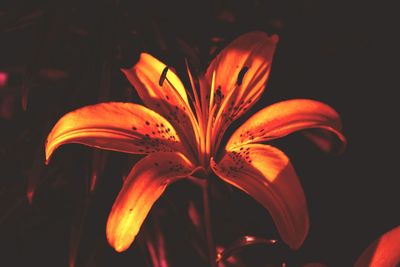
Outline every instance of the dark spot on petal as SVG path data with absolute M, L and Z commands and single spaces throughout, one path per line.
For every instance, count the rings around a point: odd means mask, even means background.
M 218 87 L 215 93 L 215 101 L 217 105 L 219 105 L 223 97 L 222 95 L 221 86 L 218 86 Z

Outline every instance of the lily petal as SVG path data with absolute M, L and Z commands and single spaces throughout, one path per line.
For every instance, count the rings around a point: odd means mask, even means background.
M 355 267 L 363 267 L 367 266 L 372 267 L 394 267 L 400 265 L 400 226 L 398 226 L 383 235 L 378 239 L 373 242 L 363 253 L 356 262 Z
M 130 103 L 123 103 L 112 102 L 108 103 L 102 103 L 81 108 L 64 115 L 56 124 L 48 136 L 46 144 L 46 162 L 48 162 L 54 151 L 60 146 L 64 144 L 77 143 L 108 150 L 137 154 L 144 154 L 159 151 L 182 151 L 183 149 L 179 138 L 175 130 L 167 120 L 155 112 L 143 106 Z
M 249 144 L 231 150 L 227 152 L 220 162 L 216 163 L 212 160 L 211 166 L 215 173 L 224 181 L 240 189 L 248 194 L 256 200 L 269 211 L 282 238 L 292 249 L 298 249 L 301 245 L 306 237 L 309 227 L 309 221 L 306 201 L 303 190 L 295 171 L 286 155 L 281 151 L 269 145 L 255 144 Z
M 150 209 L 164 191 L 168 185 L 191 174 L 195 169 L 191 162 L 180 153 L 168 152 L 160 152 L 151 154 L 139 161 L 133 168 L 124 182 L 123 186 L 114 203 L 108 219 L 106 232 L 108 241 L 115 250 L 119 252 L 126 250 L 131 245 Z
M 213 72 L 215 76 L 213 95 L 214 103 L 218 106 L 215 120 L 214 135 L 218 135 L 220 139 L 223 133 L 233 120 L 239 117 L 257 101 L 263 92 L 270 73 L 272 60 L 278 40 L 276 35 L 270 36 L 262 32 L 253 32 L 242 35 L 225 48 L 219 54 L 211 63 L 205 75 L 209 84 L 212 84 Z
M 138 62 L 130 69 L 121 69 L 137 91 L 140 97 L 146 106 L 156 111 L 163 116 L 168 119 L 178 132 L 182 138 L 186 136 L 185 141 L 193 148 L 197 148 L 196 139 L 199 143 L 198 127 L 193 113 L 189 104 L 187 95 L 184 86 L 176 74 L 168 68 L 165 64 L 148 54 L 142 53 Z
M 328 151 L 337 150 L 342 150 L 346 144 L 346 140 L 341 131 L 342 127 L 340 117 L 336 111 L 327 105 L 317 101 L 305 99 L 294 99 L 276 103 L 261 110 L 250 118 L 238 129 L 234 133 L 228 142 L 227 147 L 232 148 L 246 144 L 263 142 L 282 137 L 290 134 L 296 131 L 303 130 L 315 130 L 307 132 L 308 137 L 323 149 Z M 339 141 L 339 148 L 333 147 L 334 141 Z M 337 138 L 332 138 L 334 136 Z

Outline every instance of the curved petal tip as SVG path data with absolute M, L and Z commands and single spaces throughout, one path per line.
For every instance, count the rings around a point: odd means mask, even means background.
M 309 228 L 309 221 L 307 204 L 303 190 L 298 177 L 294 169 L 286 155 L 281 151 L 271 146 L 258 144 L 252 144 L 243 146 L 227 152 L 225 156 L 216 164 L 212 159 L 211 166 L 214 172 L 223 180 L 248 194 L 268 210 L 273 220 L 282 239 L 291 249 L 296 250 L 302 245 L 307 236 Z
M 152 206 L 162 194 L 168 185 L 191 174 L 194 170 L 194 166 L 182 154 L 173 152 L 157 152 L 149 155 L 138 162 L 132 169 L 130 173 L 124 182 L 123 186 L 114 203 L 108 218 L 106 229 L 106 236 L 109 243 L 117 252 L 126 251 L 135 239 Z

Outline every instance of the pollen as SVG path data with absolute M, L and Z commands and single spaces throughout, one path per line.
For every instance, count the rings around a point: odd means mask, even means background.
M 246 67 L 243 67 L 240 71 L 238 75 L 237 81 L 237 85 L 240 86 L 242 84 L 243 80 L 243 79 L 249 68 L 245 66 Z
M 163 70 L 159 80 L 159 86 L 163 86 L 163 84 L 167 76 L 167 75 L 169 68 L 167 67 L 166 66 Z

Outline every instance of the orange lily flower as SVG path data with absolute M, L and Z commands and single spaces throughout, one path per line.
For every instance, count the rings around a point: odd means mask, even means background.
M 138 62 L 130 69 L 122 70 L 135 89 L 146 106 L 130 103 L 102 103 L 81 108 L 67 114 L 59 120 L 50 133 L 46 145 L 46 162 L 55 150 L 63 144 L 78 143 L 93 147 L 135 154 L 148 154 L 133 167 L 114 203 L 107 222 L 107 239 L 116 251 L 124 251 L 131 245 L 149 211 L 154 203 L 171 183 L 186 178 L 201 169 L 206 174 L 213 172 L 224 181 L 246 192 L 269 211 L 283 240 L 293 249 L 299 248 L 307 235 L 309 222 L 305 197 L 299 180 L 287 156 L 277 148 L 263 143 L 305 129 L 319 129 L 308 133 L 309 138 L 326 150 L 332 149 L 330 141 L 332 136 L 344 145 L 345 139 L 341 133 L 340 116 L 330 107 L 317 101 L 302 99 L 283 101 L 260 110 L 233 133 L 225 147 L 221 147 L 221 140 L 229 125 L 248 110 L 262 96 L 271 68 L 271 64 L 278 38 L 261 32 L 251 32 L 240 37 L 227 46 L 211 63 L 206 72 L 199 80 L 199 88 L 195 88 L 194 79 L 188 67 L 188 74 L 191 81 L 192 95 L 187 91 L 177 75 L 163 63 L 146 53 L 142 53 Z

